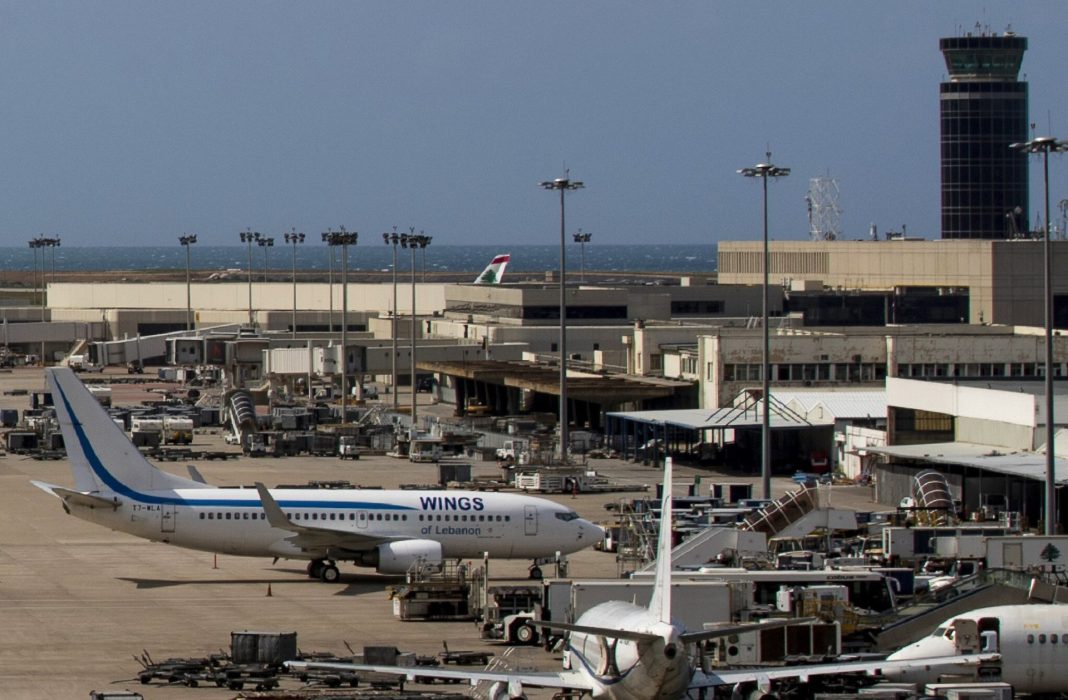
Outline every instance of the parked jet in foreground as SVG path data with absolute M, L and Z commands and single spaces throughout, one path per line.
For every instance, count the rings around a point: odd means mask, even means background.
M 691 644 L 736 633 L 803 622 L 796 620 L 719 627 L 711 630 L 689 631 L 671 620 L 671 459 L 665 465 L 662 511 L 653 593 L 648 608 L 623 601 L 609 601 L 593 607 L 572 624 L 553 622 L 532 624 L 570 633 L 564 656 L 565 671 L 556 672 L 469 671 L 314 662 L 290 662 L 297 669 L 369 670 L 418 677 L 436 677 L 490 682 L 489 700 L 524 698 L 524 687 L 545 687 L 583 691 L 595 698 L 614 700 L 679 700 L 706 692 L 729 695 L 755 692 L 755 697 L 774 697 L 774 683 L 803 684 L 814 678 L 855 674 L 919 683 L 937 682 L 943 675 L 970 676 L 985 680 L 1004 680 L 1023 692 L 1062 692 L 1068 690 L 1068 664 L 1060 657 L 1068 655 L 1068 606 L 1033 605 L 1006 606 L 979 610 L 947 620 L 932 636 L 896 652 L 884 660 L 847 661 L 817 664 L 709 671 L 698 668 L 690 652 Z
M 474 284 L 500 284 L 506 268 L 510 261 L 510 254 L 501 254 L 495 256 L 488 265 L 478 276 L 474 281 Z
M 329 582 L 339 579 L 337 561 L 349 561 L 390 574 L 405 573 L 415 563 L 437 564 L 446 559 L 473 558 L 540 559 L 579 551 L 601 539 L 604 531 L 564 506 L 542 498 L 485 492 L 370 490 L 269 489 L 258 483 L 255 488 L 219 488 L 164 472 L 147 461 L 69 368 L 48 369 L 47 378 L 75 481 L 74 489 L 35 481 L 35 485 L 62 500 L 64 508 L 71 515 L 139 537 L 182 547 L 226 554 L 309 560 L 308 575 Z

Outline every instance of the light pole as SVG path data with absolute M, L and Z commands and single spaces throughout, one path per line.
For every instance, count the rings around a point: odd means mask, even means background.
M 297 331 L 297 298 L 296 275 L 296 253 L 298 244 L 303 244 L 305 240 L 305 234 L 296 232 L 294 227 L 291 233 L 284 233 L 284 241 L 292 246 L 292 275 L 293 297 L 292 322 L 292 336 L 295 340 Z
M 335 248 L 330 242 L 334 232 L 328 228 L 327 232 L 322 232 L 322 242 L 327 243 L 329 256 L 328 259 L 328 292 L 329 300 L 328 323 L 328 330 L 331 335 L 333 332 L 333 318 L 334 310 L 333 287 L 334 253 Z
M 257 244 L 264 250 L 264 283 L 268 283 L 268 249 L 274 246 L 275 239 L 272 237 L 262 237 L 257 240 Z
M 33 294 L 36 298 L 38 287 L 38 279 L 37 275 L 38 271 L 38 258 L 37 251 L 41 248 L 40 237 L 28 240 L 29 247 L 33 252 L 34 257 L 32 282 L 33 286 Z
M 415 252 L 417 248 L 424 250 L 430 243 L 431 237 L 423 234 L 415 234 L 413 226 L 408 234 L 400 234 L 400 242 L 402 247 L 410 249 L 411 253 L 411 354 L 411 423 L 413 431 L 417 428 L 417 399 L 418 393 L 416 349 L 417 345 L 416 279 L 416 261 Z
M 425 283 L 426 281 L 426 264 L 425 249 L 431 242 L 433 236 L 425 236 L 421 230 L 420 234 L 425 239 L 425 243 L 421 247 L 421 265 L 422 269 L 421 274 L 421 281 Z
M 1052 137 L 1038 137 L 1026 142 L 1010 144 L 1010 147 L 1026 154 L 1043 154 L 1043 164 L 1045 207 L 1045 232 L 1043 243 L 1044 267 L 1044 292 L 1045 369 L 1044 383 L 1046 418 L 1046 443 L 1045 532 L 1048 536 L 1056 534 L 1056 528 L 1055 433 L 1053 381 L 1053 337 L 1052 247 L 1051 242 L 1049 180 L 1049 154 L 1068 151 L 1068 143 Z
M 762 263 L 763 271 L 762 294 L 762 325 L 763 337 L 762 360 L 762 395 L 763 401 L 761 422 L 762 426 L 761 472 L 762 480 L 762 498 L 771 499 L 771 473 L 770 454 L 771 450 L 770 427 L 770 379 L 769 352 L 770 348 L 769 325 L 769 261 L 768 238 L 768 182 L 770 178 L 789 176 L 790 169 L 770 164 L 771 154 L 769 150 L 766 154 L 768 162 L 758 164 L 753 167 L 737 170 L 742 176 L 761 178 L 763 185 L 763 236 Z
M 342 265 L 341 269 L 342 299 L 341 334 L 341 400 L 342 425 L 347 424 L 347 395 L 348 391 L 347 376 L 347 312 L 348 308 L 347 299 L 347 276 L 348 258 L 347 249 L 349 245 L 356 245 L 358 238 L 358 232 L 347 232 L 344 226 L 340 226 L 338 232 L 331 232 L 328 238 L 328 245 L 342 247 Z
M 187 296 L 187 309 L 186 328 L 187 332 L 191 332 L 193 327 L 191 308 L 191 284 L 190 261 L 190 249 L 192 245 L 197 243 L 197 234 L 187 234 L 179 236 L 180 244 L 186 249 L 186 274 Z
M 54 238 L 45 239 L 46 244 L 51 248 L 51 282 L 55 283 L 55 248 L 61 246 L 61 240 L 58 236 Z M 42 261 L 42 277 L 43 275 L 43 259 Z
M 391 390 L 393 395 L 393 410 L 397 411 L 399 407 L 399 400 L 397 391 L 398 381 L 397 357 L 397 246 L 400 240 L 400 236 L 394 227 L 393 231 L 382 234 L 384 242 L 388 245 L 392 245 L 392 274 L 393 296 L 391 320 L 392 354 L 391 362 L 392 374 Z
M 572 235 L 575 242 L 580 244 L 581 258 L 581 282 L 585 283 L 585 244 L 589 243 L 592 237 L 592 233 L 588 232 L 584 232 L 580 229 Z
M 569 433 L 567 388 L 566 295 L 565 206 L 565 193 L 570 190 L 576 190 L 584 187 L 584 182 L 571 180 L 568 172 L 564 178 L 558 178 L 552 181 L 544 181 L 540 183 L 541 187 L 548 190 L 558 190 L 560 194 L 560 260 L 559 305 L 560 326 L 559 331 L 560 366 L 559 371 L 559 389 L 560 453 L 561 463 L 568 463 Z
M 261 239 L 261 234 L 253 231 L 249 228 L 244 232 L 240 232 L 240 241 L 247 243 L 248 249 L 248 301 L 249 325 L 254 327 L 252 285 L 252 277 L 253 273 L 252 262 L 252 243 Z

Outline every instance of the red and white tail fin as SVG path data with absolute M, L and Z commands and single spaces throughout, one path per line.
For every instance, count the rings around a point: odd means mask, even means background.
M 494 257 L 489 264 L 478 276 L 474 281 L 474 284 L 499 284 L 504 276 L 505 270 L 510 260 L 510 254 L 499 254 Z
M 672 506 L 672 457 L 666 457 L 663 478 L 661 511 L 654 584 L 649 609 L 660 622 L 671 623 L 672 523 L 673 519 Z

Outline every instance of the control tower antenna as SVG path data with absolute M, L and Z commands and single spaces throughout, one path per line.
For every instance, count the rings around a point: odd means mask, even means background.
M 838 240 L 841 236 L 841 217 L 842 211 L 839 205 L 839 188 L 836 180 L 828 176 L 824 177 L 811 178 L 808 193 L 805 197 L 808 209 L 810 237 L 813 240 Z

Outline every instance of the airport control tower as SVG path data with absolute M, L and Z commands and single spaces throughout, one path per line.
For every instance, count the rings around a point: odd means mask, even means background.
M 1028 39 L 1009 33 L 998 36 L 982 33 L 940 39 L 940 45 L 949 74 L 949 81 L 940 84 L 942 215 L 942 239 L 1006 239 L 1027 235 L 1029 229 L 1028 156 L 1010 148 L 1010 144 L 1028 140 L 1028 83 L 1017 79 Z

